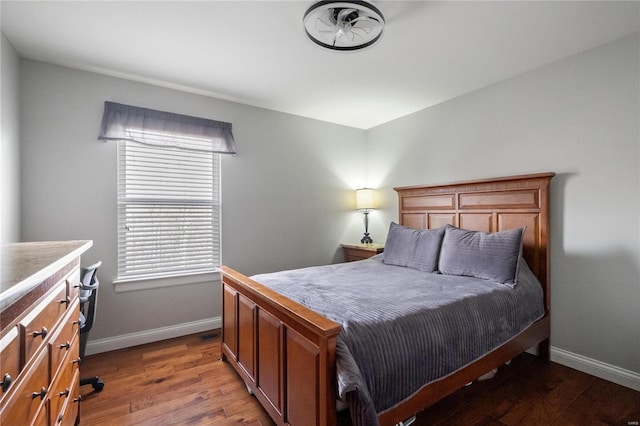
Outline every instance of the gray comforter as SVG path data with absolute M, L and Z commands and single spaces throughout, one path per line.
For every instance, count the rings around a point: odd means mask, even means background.
M 257 275 L 252 278 L 342 325 L 343 330 L 337 341 L 338 396 L 349 405 L 354 425 L 377 425 L 377 414 L 409 397 L 427 383 L 453 372 L 502 344 L 544 315 L 542 290 L 536 278 L 523 260 L 515 288 L 480 279 L 423 272 L 410 268 L 386 265 L 382 261 L 382 254 L 367 260 Z

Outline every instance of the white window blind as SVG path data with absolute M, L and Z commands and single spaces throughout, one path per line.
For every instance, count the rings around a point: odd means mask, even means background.
M 161 146 L 155 146 L 129 141 L 118 141 L 118 280 L 159 277 L 213 271 L 220 263 L 220 155 L 212 152 L 193 151 Z

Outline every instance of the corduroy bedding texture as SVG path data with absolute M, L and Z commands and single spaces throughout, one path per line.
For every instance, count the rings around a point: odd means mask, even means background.
M 537 279 L 522 259 L 519 269 L 516 286 L 512 287 L 492 281 L 469 277 L 426 272 L 407 267 L 385 264 L 382 253 L 367 260 L 255 275 L 253 279 L 342 325 L 342 333 L 338 336 L 336 358 L 339 396 L 349 407 L 354 425 L 378 425 L 377 415 L 408 398 L 427 383 L 454 372 L 506 342 L 544 315 L 542 288 Z

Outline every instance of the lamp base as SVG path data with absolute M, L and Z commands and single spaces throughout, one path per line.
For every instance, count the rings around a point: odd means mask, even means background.
M 373 241 L 369 235 L 369 234 L 370 233 L 366 232 L 361 240 L 361 243 L 368 244 L 374 243 L 373 242 Z

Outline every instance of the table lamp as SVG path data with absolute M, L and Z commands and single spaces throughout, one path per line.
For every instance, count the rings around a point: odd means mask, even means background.
M 368 232 L 368 215 L 370 211 L 376 208 L 375 199 L 375 190 L 370 188 L 362 188 L 356 190 L 356 209 L 364 212 L 365 218 L 365 232 L 363 237 L 360 242 L 369 244 L 373 242 Z

